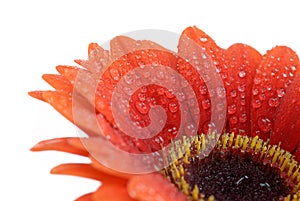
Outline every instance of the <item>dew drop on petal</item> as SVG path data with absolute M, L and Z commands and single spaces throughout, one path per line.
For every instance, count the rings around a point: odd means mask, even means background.
M 145 93 L 138 93 L 138 99 L 142 102 L 146 100 L 146 96 Z
M 257 85 L 261 83 L 261 79 L 257 77 L 254 79 L 254 83 Z
M 109 71 L 112 78 L 117 81 L 120 79 L 120 73 L 118 69 L 116 68 L 111 68 L 113 69 L 109 69 L 111 70 Z
M 258 88 L 253 88 L 252 90 L 252 94 L 255 95 L 257 95 L 259 92 Z
M 252 107 L 255 108 L 260 108 L 261 106 L 261 101 L 257 99 L 256 100 L 252 100 Z
M 233 116 L 229 118 L 230 123 L 233 124 L 237 124 L 238 122 L 238 118 L 235 116 Z
M 237 96 L 237 91 L 236 90 L 232 90 L 230 93 L 231 97 L 233 98 Z
M 244 92 L 246 87 L 246 85 L 245 84 L 242 84 L 238 85 L 238 91 L 240 92 Z
M 284 88 L 279 88 L 281 89 L 277 89 L 277 96 L 280 98 L 284 96 L 285 95 L 285 91 Z
M 238 74 L 240 78 L 244 78 L 246 76 L 246 72 L 244 71 L 240 71 L 239 74 Z
M 270 98 L 268 102 L 269 106 L 272 107 L 278 107 L 279 106 L 279 102 L 280 103 L 278 98 Z
M 208 109 L 210 108 L 210 100 L 208 99 L 204 100 L 202 100 L 202 105 L 203 109 L 207 110 Z
M 217 91 L 216 89 L 217 93 L 217 95 L 221 98 L 225 97 L 226 96 L 226 92 L 224 87 L 217 87 Z
M 258 126 L 261 131 L 265 133 L 270 131 L 272 126 L 272 124 L 269 118 L 265 117 L 259 117 L 257 121 Z
M 150 107 L 143 102 L 138 102 L 138 100 L 135 104 L 137 110 L 142 114 L 147 114 L 149 111 Z
M 169 103 L 168 107 L 170 111 L 170 112 L 175 113 L 178 111 L 178 107 L 177 103 L 173 102 Z
M 201 42 L 207 42 L 209 40 L 205 37 L 201 37 L 199 38 Z
M 229 106 L 228 107 L 228 114 L 234 114 L 236 111 L 236 105 L 234 104 Z
M 207 87 L 204 85 L 203 85 L 199 87 L 199 90 L 202 95 L 208 94 L 207 93 Z
M 262 101 L 266 99 L 266 95 L 263 93 L 259 95 L 259 99 Z
M 241 114 L 241 116 L 239 118 L 240 123 L 245 123 L 247 120 L 247 115 L 248 114 L 245 113 Z

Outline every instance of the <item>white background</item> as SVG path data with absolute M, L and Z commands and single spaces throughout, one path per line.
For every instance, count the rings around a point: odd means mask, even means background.
M 0 200 L 13 201 L 17 200 L 44 201 L 70 201 L 85 193 L 95 190 L 99 186 L 97 182 L 86 179 L 66 176 L 50 175 L 49 171 L 52 167 L 61 163 L 86 161 L 85 159 L 62 153 L 49 152 L 33 153 L 28 150 L 38 141 L 51 138 L 77 135 L 75 127 L 62 117 L 47 104 L 31 98 L 26 93 L 31 90 L 51 88 L 41 80 L 42 73 L 55 73 L 55 65 L 62 64 L 74 65 L 73 59 L 87 58 L 87 45 L 91 42 L 103 43 L 117 35 L 127 32 L 142 29 L 162 29 L 179 33 L 187 26 L 196 25 L 214 38 L 220 46 L 227 47 L 231 44 L 237 42 L 246 43 L 256 48 L 262 53 L 276 45 L 288 45 L 300 54 L 300 31 L 299 27 L 300 11 L 297 1 L 263 1 L 259 0 L 243 1 L 165 1 L 161 0 L 141 1 L 56 1 L 15 1 L 0 2 L 0 72 L 1 102 L 0 106 L 1 124 L 1 137 L 0 152 L 1 156 L 0 173 Z

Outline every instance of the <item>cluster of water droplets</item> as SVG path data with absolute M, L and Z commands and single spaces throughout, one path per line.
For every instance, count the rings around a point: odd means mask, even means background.
M 262 109 L 262 106 L 266 107 L 265 106 L 276 109 L 280 105 L 280 101 L 284 96 L 286 92 L 286 88 L 290 85 L 293 79 L 296 68 L 294 65 L 290 66 L 286 65 L 282 66 L 276 62 L 281 62 L 281 56 L 274 56 L 270 55 L 271 61 L 264 67 L 266 68 L 257 69 L 255 78 L 254 79 L 254 84 L 252 90 L 252 108 L 255 110 L 266 110 L 266 108 Z M 274 116 L 267 115 L 263 115 L 258 117 L 257 122 L 256 122 L 260 130 L 255 132 L 267 133 L 271 130 L 273 126 L 272 121 Z M 290 62 L 293 62 L 295 60 L 292 58 L 290 58 Z

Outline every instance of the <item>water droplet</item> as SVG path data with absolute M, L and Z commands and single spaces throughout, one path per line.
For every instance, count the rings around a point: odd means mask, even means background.
M 257 121 L 258 126 L 261 131 L 265 133 L 270 131 L 272 126 L 272 124 L 269 118 L 265 117 L 266 118 L 260 117 L 259 117 Z
M 208 94 L 207 93 L 207 87 L 204 85 L 203 85 L 199 87 L 199 90 L 202 95 Z
M 244 71 L 240 71 L 239 74 L 238 74 L 240 78 L 244 78 L 246 76 L 246 72 Z
M 252 107 L 255 108 L 260 108 L 261 106 L 261 101 L 257 99 L 256 100 L 252 100 Z
M 138 93 L 138 99 L 142 102 L 146 100 L 146 94 L 144 93 Z
M 236 111 L 236 105 L 234 104 L 229 106 L 228 107 L 228 114 L 234 114 Z
M 164 88 L 160 87 L 162 88 L 158 88 L 157 91 L 158 95 L 163 95 L 165 91 Z
M 254 83 L 257 85 L 261 83 L 261 79 L 257 77 L 254 78 Z
M 200 41 L 203 42 L 207 42 L 209 40 L 205 37 L 200 37 Z
M 258 88 L 254 88 L 253 90 L 252 88 L 252 93 L 254 96 L 258 94 L 259 92 Z
M 284 88 L 279 88 L 281 89 L 277 89 L 277 96 L 281 98 L 282 97 L 285 95 L 285 91 Z
M 243 92 L 245 91 L 246 85 L 245 84 L 241 84 L 239 85 L 238 86 L 238 91 Z
M 216 89 L 217 93 L 217 95 L 221 98 L 225 97 L 226 96 L 226 92 L 224 87 L 217 87 L 217 91 Z
M 294 66 L 292 66 L 291 69 L 292 71 L 296 71 L 296 67 Z
M 203 109 L 207 110 L 208 109 L 210 108 L 210 100 L 208 99 L 204 100 L 202 100 L 202 105 Z
M 237 124 L 238 122 L 238 118 L 236 116 L 232 116 L 232 118 L 231 116 L 229 120 L 231 124 Z
M 285 79 L 288 75 L 286 73 L 283 73 L 282 75 Z
M 237 91 L 236 90 L 232 90 L 230 94 L 232 98 L 236 97 L 237 95 Z
M 244 106 L 246 105 L 246 100 L 244 99 L 241 100 L 241 105 Z
M 245 113 L 241 114 L 241 116 L 239 118 L 240 123 L 245 123 L 247 120 L 247 115 L 248 114 Z
M 263 93 L 259 95 L 259 99 L 262 101 L 266 99 L 266 95 Z
M 243 100 L 246 96 L 246 93 L 245 92 L 241 92 L 243 93 L 240 93 L 240 96 Z
M 174 98 L 174 94 L 168 90 L 166 90 L 165 93 L 166 97 L 170 99 Z
M 178 110 L 178 104 L 174 102 L 170 102 L 172 103 L 169 103 L 168 107 L 169 109 L 172 113 L 176 113 Z
M 118 69 L 116 68 L 111 68 L 113 69 L 109 69 L 111 70 L 109 71 L 112 78 L 116 81 L 118 81 L 120 78 L 120 73 Z
M 146 102 L 138 102 L 138 100 L 135 104 L 136 109 L 142 114 L 147 114 L 149 111 L 150 107 L 146 104 L 144 103 Z
M 270 98 L 268 102 L 269 106 L 272 107 L 278 107 L 280 102 L 279 103 L 279 99 L 277 97 L 275 98 Z
M 267 85 L 267 90 L 270 91 L 272 90 L 272 85 L 270 84 Z

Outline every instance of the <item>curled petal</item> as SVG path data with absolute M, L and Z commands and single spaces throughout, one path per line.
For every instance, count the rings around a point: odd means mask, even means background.
M 179 192 L 177 188 L 160 174 L 148 174 L 150 175 L 145 175 L 133 177 L 129 182 L 127 188 L 128 186 L 128 191 L 131 197 L 137 199 L 137 200 L 150 201 L 186 201 L 187 199 L 185 195 L 181 192 Z

